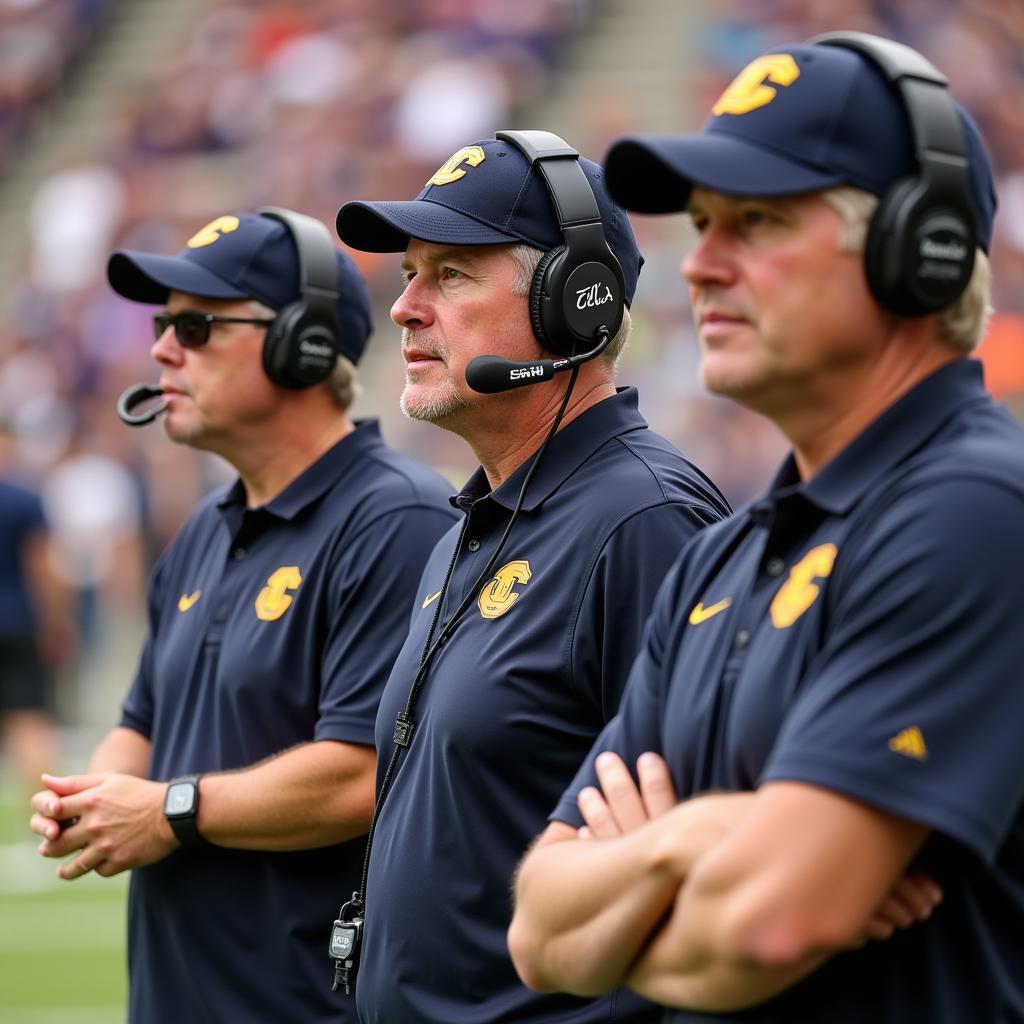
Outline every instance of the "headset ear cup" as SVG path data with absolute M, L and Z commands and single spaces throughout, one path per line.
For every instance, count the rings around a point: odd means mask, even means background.
M 870 290 L 880 304 L 891 311 L 906 315 L 914 315 L 908 311 L 908 303 L 911 308 L 917 305 L 905 282 L 913 269 L 907 266 L 907 228 L 915 187 L 919 184 L 917 179 L 909 177 L 895 182 L 881 197 L 869 224 L 865 247 L 865 271 Z
M 550 310 L 560 310 L 560 291 L 557 287 L 558 283 L 555 279 L 561 265 L 555 262 L 566 253 L 566 246 L 560 246 L 545 253 L 538 263 L 530 286 L 529 305 L 531 323 L 535 336 L 544 348 L 559 356 L 571 356 L 574 343 L 570 340 L 568 344 L 559 335 L 563 333 L 565 328 L 554 322 Z
M 291 389 L 300 389 L 312 386 L 326 379 L 333 371 L 337 355 L 337 342 L 334 330 L 311 310 L 306 304 L 300 301 L 285 307 L 268 328 L 263 347 L 263 366 L 268 377 L 277 385 Z
M 288 338 L 286 313 L 294 308 L 294 304 L 281 311 L 267 328 L 262 351 L 262 361 L 264 370 L 267 376 L 273 383 L 286 387 L 291 386 L 286 382 L 287 372 L 287 342 Z
M 306 306 L 302 301 L 292 303 L 282 309 L 268 329 L 263 348 L 263 363 L 265 371 L 270 379 L 279 386 L 291 389 L 296 389 L 308 386 L 295 372 L 295 357 Z
M 883 195 L 870 225 L 865 245 L 865 269 L 870 289 L 880 304 L 891 311 L 904 316 L 919 316 L 937 312 L 953 304 L 968 286 L 973 266 L 976 240 L 968 211 L 960 212 L 955 201 L 942 202 L 929 192 L 927 183 L 919 178 L 904 178 Z

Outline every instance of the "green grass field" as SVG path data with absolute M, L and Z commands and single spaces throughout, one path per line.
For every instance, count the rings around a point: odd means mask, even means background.
M 0 1024 L 121 1024 L 125 1017 L 124 910 L 128 875 L 106 880 L 90 874 L 70 883 L 55 878 L 56 861 L 46 861 L 35 853 L 36 843 L 27 829 L 28 811 L 11 777 L 0 773 Z

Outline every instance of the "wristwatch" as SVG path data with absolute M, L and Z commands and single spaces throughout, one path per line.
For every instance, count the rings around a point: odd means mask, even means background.
M 175 836 L 184 847 L 197 847 L 208 845 L 197 829 L 196 819 L 199 805 L 199 785 L 200 775 L 192 774 L 173 779 L 168 783 L 164 801 L 164 814 Z

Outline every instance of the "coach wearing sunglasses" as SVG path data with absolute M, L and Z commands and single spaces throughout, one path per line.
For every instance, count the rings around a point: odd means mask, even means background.
M 202 503 L 158 562 L 149 589 L 149 633 L 117 727 L 100 743 L 84 776 L 44 778 L 47 788 L 34 796 L 32 824 L 46 857 L 72 856 L 57 869 L 63 879 L 133 870 L 129 902 L 130 1022 L 151 1024 L 210 1021 L 283 1022 L 355 1021 L 351 1002 L 331 995 L 325 938 L 332 919 L 323 894 L 355 889 L 374 795 L 373 726 L 379 695 L 407 629 L 409 610 L 428 553 L 453 520 L 444 479 L 385 446 L 373 421 L 352 423 L 347 411 L 355 390 L 355 368 L 371 329 L 367 290 L 351 262 L 335 247 L 322 223 L 286 211 L 222 216 L 196 233 L 177 257 L 120 251 L 111 256 L 107 273 L 114 290 L 134 301 L 163 304 L 151 353 L 159 366 L 164 431 L 172 440 L 219 454 L 239 472 L 236 483 Z

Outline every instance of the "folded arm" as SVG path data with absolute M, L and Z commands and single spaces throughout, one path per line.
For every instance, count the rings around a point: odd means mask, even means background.
M 839 951 L 861 943 L 873 916 L 895 887 L 928 833 L 926 828 L 828 790 L 793 782 L 774 782 L 762 786 L 741 822 L 696 862 L 676 898 L 670 915 L 630 970 L 625 983 L 643 995 L 665 1005 L 713 1011 L 734 1010 L 757 1004 L 785 990 Z
M 580 807 L 587 824 L 582 839 L 576 829 L 562 823 L 552 823 L 523 861 L 516 879 L 516 907 L 508 938 L 512 959 L 523 981 L 534 989 L 567 991 L 590 996 L 616 987 L 673 904 L 679 888 L 695 861 L 734 825 L 751 799 L 751 794 L 714 794 L 677 804 L 663 760 L 646 754 L 638 762 L 639 791 L 634 786 L 625 765 L 614 755 L 602 755 L 596 765 L 603 792 L 587 788 L 580 793 Z
M 726 1010 L 750 1006 L 784 990 L 840 950 L 855 948 L 927 919 L 943 894 L 929 878 L 903 871 L 928 832 L 920 826 L 825 790 L 796 783 L 771 783 L 754 793 L 710 794 L 677 804 L 663 760 L 647 753 L 638 760 L 639 789 L 616 754 L 602 754 L 595 765 L 601 789 L 589 787 L 579 793 L 579 806 L 586 825 L 578 831 L 565 824 L 552 824 L 523 862 L 516 882 L 516 911 L 509 933 L 510 953 L 523 981 L 534 988 L 594 995 L 625 983 L 656 1002 L 695 1009 Z M 850 848 L 858 851 L 857 864 L 848 866 Z

